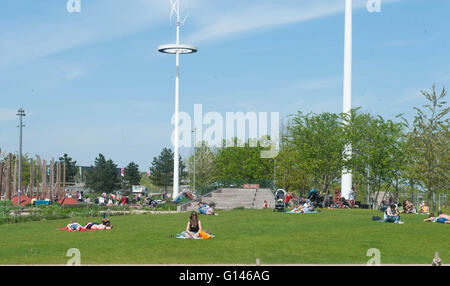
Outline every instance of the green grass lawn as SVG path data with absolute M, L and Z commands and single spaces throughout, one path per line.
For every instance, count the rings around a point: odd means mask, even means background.
M 211 231 L 217 237 L 209 240 L 185 240 L 168 237 L 184 231 L 190 213 L 172 214 L 150 214 L 112 217 L 113 231 L 76 232 L 56 231 L 56 228 L 64 228 L 69 221 L 59 220 L 0 225 L 0 264 L 66 264 L 69 259 L 66 255 L 68 248 L 78 248 L 81 253 L 81 264 L 254 264 L 257 257 L 264 264 L 365 264 L 371 258 L 366 256 L 368 249 L 377 248 L 381 251 L 381 264 L 430 264 L 435 251 L 439 252 L 444 263 L 450 263 L 450 225 L 422 222 L 426 216 L 418 215 L 402 215 L 403 225 L 373 222 L 371 219 L 373 215 L 382 216 L 380 212 L 368 210 L 324 210 L 320 213 L 310 214 L 293 214 L 275 213 L 271 210 L 233 210 L 219 212 L 220 216 L 200 216 L 203 228 Z M 84 224 L 87 219 L 81 219 L 77 222 Z M 88 220 L 100 221 L 100 218 Z

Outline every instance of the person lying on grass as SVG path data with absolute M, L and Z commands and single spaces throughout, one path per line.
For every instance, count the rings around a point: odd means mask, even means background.
M 201 231 L 202 231 L 201 222 L 202 221 L 198 220 L 197 212 L 193 211 L 190 216 L 189 221 L 188 221 L 185 233 L 185 236 L 191 239 L 200 237 L 199 236 Z
M 395 204 L 391 204 L 389 208 L 385 211 L 385 215 L 384 222 L 392 222 L 400 224 L 402 224 L 405 222 L 400 221 L 400 215 L 397 209 L 396 208 Z
M 103 220 L 103 222 L 101 223 L 97 223 L 89 222 L 86 224 L 84 228 L 90 230 L 110 230 L 114 227 L 110 224 L 110 221 L 108 220 Z
M 83 227 L 82 225 L 74 221 L 70 221 L 72 222 L 70 223 L 66 226 L 68 230 L 76 231 L 80 231 Z
M 198 210 L 200 214 L 209 215 L 215 215 L 213 210 L 209 205 L 205 203 L 199 202 L 199 208 Z
M 433 213 L 430 214 L 429 218 L 425 219 L 424 222 L 436 222 L 446 224 L 450 224 L 450 216 L 442 213 L 440 210 L 438 213 L 438 217 L 435 217 Z

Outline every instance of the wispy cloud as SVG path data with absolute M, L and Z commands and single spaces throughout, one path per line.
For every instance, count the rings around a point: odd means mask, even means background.
M 41 17 L 25 19 L 18 25 L 16 20 L 0 20 L 0 25 L 7 28 L 0 31 L 0 71 L 12 67 L 30 62 L 43 57 L 68 50 L 91 43 L 101 41 L 135 32 L 145 28 L 150 28 L 162 18 L 165 11 L 169 9 L 170 4 L 157 0 L 146 0 L 124 1 L 117 0 L 109 1 L 94 0 L 83 2 L 81 13 L 67 13 L 65 5 L 50 5 L 44 7 L 50 11 L 40 10 L 36 13 L 50 14 L 48 18 Z M 17 0 L 19 7 L 24 0 Z M 19 13 L 17 18 L 24 17 Z M 43 9 L 41 6 L 35 9 Z
M 276 1 L 260 0 L 256 1 L 244 0 L 231 0 L 226 2 L 226 7 L 212 3 L 208 4 L 204 1 L 203 6 L 196 7 L 202 11 L 197 13 L 195 21 L 200 28 L 188 35 L 187 41 L 194 43 L 201 42 L 244 32 L 256 29 L 312 20 L 325 17 L 343 12 L 345 7 L 344 1 L 328 0 L 315 1 L 305 0 L 294 0 Z M 366 7 L 367 0 L 355 0 L 353 3 L 354 9 L 360 9 Z M 382 5 L 406 0 L 383 0 Z

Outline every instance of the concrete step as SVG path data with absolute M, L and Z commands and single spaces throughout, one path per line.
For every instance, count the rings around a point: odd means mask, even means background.
M 253 198 L 256 196 L 253 194 L 237 194 L 227 193 L 223 194 L 219 193 L 218 194 L 214 194 L 210 197 L 213 198 L 247 198 Z
M 232 194 L 238 193 L 242 193 L 255 194 L 256 192 L 256 190 L 254 189 L 220 189 L 222 190 L 216 193 L 234 193 Z
M 260 209 L 264 208 L 264 201 L 268 201 L 268 208 L 274 208 L 274 197 L 272 193 L 269 189 L 243 189 L 223 188 L 211 193 L 206 196 L 202 197 L 202 201 L 209 204 L 214 203 L 216 209 L 233 209 L 239 207 L 249 208 L 256 209 Z M 180 210 L 186 210 L 190 211 L 194 210 L 198 210 L 198 202 L 194 202 L 186 205 Z

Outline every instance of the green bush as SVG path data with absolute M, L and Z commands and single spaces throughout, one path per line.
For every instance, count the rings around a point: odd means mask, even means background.
M 7 206 L 12 206 L 12 201 L 8 200 L 2 200 L 4 201 L 0 201 L 0 207 Z

